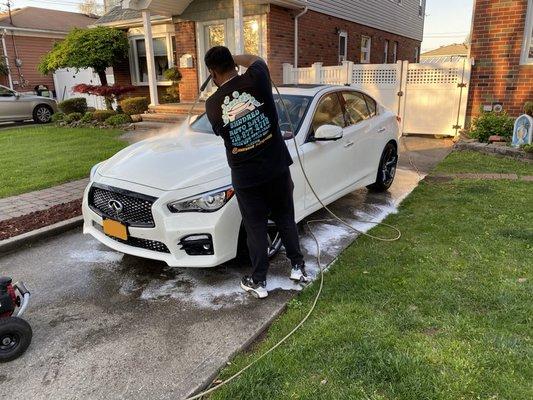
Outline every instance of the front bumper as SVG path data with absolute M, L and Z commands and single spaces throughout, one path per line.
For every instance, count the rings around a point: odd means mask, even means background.
M 237 251 L 239 232 L 242 220 L 235 196 L 221 209 L 213 213 L 171 213 L 167 207 L 167 203 L 184 198 L 184 194 L 177 191 L 169 192 L 162 192 L 152 206 L 152 211 L 155 227 L 128 227 L 129 242 L 119 241 L 104 234 L 102 228 L 103 218 L 88 206 L 88 197 L 91 182 L 85 191 L 82 206 L 82 211 L 84 220 L 83 233 L 89 234 L 108 247 L 123 253 L 145 258 L 163 261 L 172 267 L 191 267 L 202 268 L 213 267 L 235 258 Z M 213 246 L 211 255 L 189 255 L 182 247 L 180 241 L 190 235 L 211 235 Z M 127 191 L 130 188 L 121 187 Z

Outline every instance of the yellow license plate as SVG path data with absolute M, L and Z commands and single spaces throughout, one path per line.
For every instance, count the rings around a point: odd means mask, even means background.
M 110 236 L 118 238 L 123 240 L 127 240 L 128 236 L 127 227 L 123 224 L 117 221 L 109 219 L 105 219 L 103 222 L 103 227 L 104 233 Z

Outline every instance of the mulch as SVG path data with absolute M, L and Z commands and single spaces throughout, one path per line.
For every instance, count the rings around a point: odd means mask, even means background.
M 0 240 L 2 240 L 28 232 L 81 215 L 81 205 L 82 199 L 78 199 L 70 202 L 57 205 L 45 210 L 35 212 L 22 216 L 0 221 Z

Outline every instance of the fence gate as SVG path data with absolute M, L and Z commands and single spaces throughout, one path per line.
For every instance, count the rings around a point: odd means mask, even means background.
M 75 97 L 83 97 L 87 99 L 87 103 L 89 107 L 93 107 L 97 109 L 105 109 L 106 107 L 104 97 L 98 96 L 75 93 L 71 90 L 73 86 L 83 83 L 93 85 L 100 85 L 100 80 L 97 74 L 91 69 L 84 69 L 66 68 L 64 69 L 59 69 L 54 72 L 53 77 L 57 100 L 60 101 L 66 100 Z M 114 78 L 113 75 L 107 75 L 108 82 L 111 86 L 114 82 Z
M 342 85 L 348 84 L 371 95 L 386 107 L 402 118 L 402 132 L 408 134 L 426 134 L 448 136 L 455 136 L 464 127 L 471 68 L 471 63 L 468 58 L 461 61 L 436 64 L 412 64 L 406 61 L 400 61 L 395 64 L 373 64 L 357 65 L 352 62 L 345 62 L 340 66 L 325 67 L 319 62 L 308 68 L 294 68 L 289 64 L 284 64 L 283 80 L 285 84 L 293 84 L 316 83 Z

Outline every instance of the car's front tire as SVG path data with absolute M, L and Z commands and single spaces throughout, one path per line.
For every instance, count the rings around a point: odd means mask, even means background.
M 268 230 L 268 241 L 269 245 L 268 250 L 268 257 L 271 258 L 275 256 L 281 249 L 282 245 L 281 237 L 277 228 L 274 223 L 269 223 Z M 237 256 L 237 258 L 242 259 L 249 259 L 249 255 L 247 243 L 246 238 L 246 231 L 243 225 L 241 228 L 239 234 Z
M 53 112 L 52 108 L 47 105 L 43 104 L 42 104 L 35 106 L 33 113 L 33 120 L 37 123 L 42 124 L 50 122 Z
M 385 147 L 382 154 L 375 183 L 366 187 L 373 192 L 383 192 L 389 189 L 393 182 L 395 177 L 398 160 L 397 148 L 394 142 L 389 142 Z

